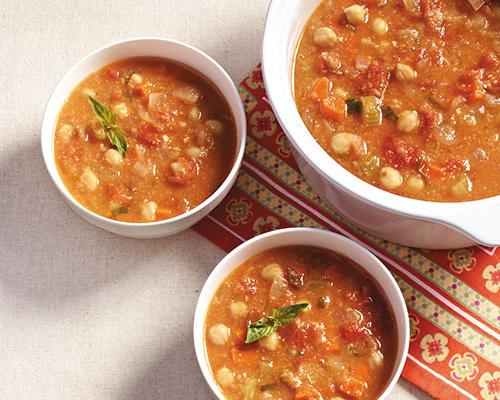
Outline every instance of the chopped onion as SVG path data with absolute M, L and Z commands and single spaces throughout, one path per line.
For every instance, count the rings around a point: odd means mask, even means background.
M 447 125 L 441 125 L 437 127 L 436 127 L 433 132 L 434 136 L 438 142 L 445 145 L 449 145 L 455 142 L 456 138 L 456 131 L 451 126 Z
M 149 95 L 148 102 L 148 109 L 149 113 L 161 112 L 167 97 L 168 96 L 164 93 L 152 93 Z
M 137 112 L 139 116 L 143 121 L 148 123 L 152 125 L 155 125 L 156 122 L 155 121 L 148 112 L 141 107 L 139 107 Z

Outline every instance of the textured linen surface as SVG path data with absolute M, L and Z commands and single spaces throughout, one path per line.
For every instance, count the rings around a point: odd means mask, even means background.
M 79 218 L 64 202 L 47 175 L 41 156 L 39 136 L 43 110 L 51 91 L 63 74 L 81 58 L 98 47 L 120 39 L 136 36 L 155 36 L 170 37 L 192 43 L 220 61 L 236 81 L 240 81 L 258 61 L 267 0 L 237 1 L 232 0 L 78 1 L 69 0 L 45 1 L 0 0 L 0 248 L 0 400 L 208 400 L 212 398 L 196 364 L 192 343 L 192 319 L 198 293 L 211 270 L 225 253 L 193 231 L 154 241 L 141 241 L 122 238 L 98 229 Z M 428 398 L 411 385 L 402 380 L 391 398 L 399 400 Z

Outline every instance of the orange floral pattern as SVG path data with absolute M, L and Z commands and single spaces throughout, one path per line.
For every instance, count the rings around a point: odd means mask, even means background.
M 448 338 L 440 333 L 433 335 L 429 334 L 425 335 L 422 340 L 420 344 L 421 350 L 423 348 L 422 357 L 427 363 L 431 364 L 437 361 L 441 361 L 445 360 L 449 353 L 448 347 L 446 346 L 448 342 Z

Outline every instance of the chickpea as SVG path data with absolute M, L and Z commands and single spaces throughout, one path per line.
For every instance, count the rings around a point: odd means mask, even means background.
M 141 206 L 141 216 L 144 220 L 149 221 L 154 221 L 156 216 L 157 206 L 157 204 L 153 201 L 148 201 Z
M 228 368 L 224 367 L 219 369 L 216 373 L 216 379 L 219 384 L 223 387 L 229 387 L 233 385 L 235 381 L 235 377 L 233 372 Z
M 113 149 L 110 149 L 106 151 L 104 155 L 105 159 L 110 165 L 117 166 L 121 165 L 123 161 L 123 157 L 122 156 L 117 150 Z
M 346 154 L 350 151 L 351 145 L 350 134 L 344 133 L 338 133 L 332 137 L 331 144 L 331 146 L 334 152 L 338 154 Z
M 368 360 L 368 366 L 372 369 L 376 369 L 380 368 L 383 364 L 384 360 L 384 356 L 383 355 L 380 351 L 375 351 L 377 352 L 372 353 L 369 359 Z
M 126 118 L 128 115 L 128 110 L 127 106 L 123 103 L 119 103 L 114 106 L 112 110 L 114 114 L 118 116 L 120 118 Z
M 341 61 L 339 56 L 335 54 L 327 52 L 322 52 L 320 56 L 323 61 L 324 61 L 325 65 L 330 72 L 333 72 L 338 71 L 341 66 Z
M 314 34 L 313 41 L 315 45 L 321 48 L 331 48 L 338 39 L 336 34 L 331 28 L 327 27 L 322 27 L 317 29 Z
M 360 136 L 348 133 L 338 133 L 333 136 L 331 140 L 331 147 L 333 151 L 337 154 L 347 154 L 351 149 L 355 150 L 357 154 L 364 154 L 366 151 L 366 145 Z
M 230 304 L 230 311 L 233 318 L 238 319 L 243 319 L 247 318 L 248 314 L 248 307 L 246 303 L 241 301 L 237 301 L 239 302 L 234 302 Z
M 63 144 L 67 144 L 71 139 L 74 133 L 74 128 L 68 124 L 64 124 L 59 128 L 58 133 L 58 137 L 61 143 Z
M 402 131 L 408 133 L 416 129 L 419 123 L 419 115 L 417 111 L 404 111 L 398 115 L 399 118 L 397 124 L 397 128 Z
M 143 82 L 143 78 L 140 74 L 136 73 L 134 73 L 130 76 L 129 81 L 129 85 L 131 86 L 135 86 L 140 84 Z
M 366 8 L 360 5 L 356 4 L 354 4 L 344 9 L 344 12 L 349 22 L 350 23 L 354 25 L 359 25 L 367 22 L 368 18 L 368 13 Z
M 403 182 L 403 177 L 399 171 L 391 167 L 383 167 L 380 172 L 380 182 L 384 188 L 391 190 L 395 189 L 401 186 Z
M 473 185 L 471 179 L 464 175 L 452 185 L 451 190 L 454 196 L 459 197 L 464 197 L 468 195 L 472 190 Z
M 396 80 L 397 79 L 400 81 L 407 81 L 415 79 L 417 77 L 417 73 L 413 68 L 406 64 L 401 63 L 397 63 L 395 71 Z
M 208 332 L 208 336 L 211 342 L 216 345 L 221 346 L 225 345 L 229 340 L 231 332 L 230 328 L 223 324 L 218 324 L 211 326 Z
M 423 178 L 421 176 L 417 175 L 411 175 L 407 181 L 407 186 L 410 190 L 415 192 L 422 191 L 425 187 L 425 182 Z
M 262 270 L 261 275 L 264 279 L 268 280 L 272 280 L 276 277 L 281 276 L 283 275 L 283 271 L 280 265 L 276 263 L 271 263 Z
M 204 125 L 214 136 L 221 136 L 224 132 L 224 127 L 223 123 L 217 120 L 207 120 Z
M 189 156 L 193 158 L 197 158 L 199 157 L 201 153 L 201 149 L 198 147 L 193 146 L 193 147 L 188 148 L 186 152 Z
M 372 25 L 372 29 L 375 34 L 379 36 L 383 36 L 387 32 L 389 28 L 387 23 L 384 19 L 380 18 L 376 18 L 373 22 Z
M 266 349 L 270 351 L 276 351 L 278 348 L 280 344 L 280 339 L 279 335 L 275 332 L 272 333 L 272 334 L 261 339 L 260 338 L 259 344 Z
M 193 107 L 190 111 L 188 116 L 191 121 L 196 121 L 200 120 L 201 116 L 201 112 L 199 108 L 197 107 Z
M 82 174 L 80 177 L 80 181 L 88 190 L 92 192 L 96 190 L 98 188 L 99 184 L 99 180 L 95 174 L 94 172 L 89 169 L 86 169 Z

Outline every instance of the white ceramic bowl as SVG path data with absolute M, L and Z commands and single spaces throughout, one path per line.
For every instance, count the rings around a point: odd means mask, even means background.
M 374 279 L 385 295 L 388 303 L 392 308 L 395 318 L 398 336 L 398 349 L 394 368 L 390 380 L 378 400 L 387 399 L 400 376 L 405 363 L 408 352 L 410 327 L 408 315 L 404 299 L 397 284 L 391 274 L 379 260 L 363 247 L 351 240 L 328 231 L 308 228 L 288 228 L 267 233 L 256 237 L 242 244 L 227 255 L 215 268 L 206 281 L 200 294 L 195 313 L 193 330 L 195 350 L 198 362 L 205 379 L 216 397 L 220 400 L 225 399 L 213 376 L 207 357 L 204 338 L 206 316 L 209 306 L 216 291 L 227 276 L 249 258 L 263 251 L 282 246 L 299 245 L 307 245 L 325 248 L 346 256 L 358 264 Z
M 305 24 L 321 0 L 272 0 L 268 12 L 264 36 L 262 58 L 264 79 L 270 101 L 278 119 L 293 147 L 296 160 L 302 173 L 321 197 L 347 219 L 375 236 L 406 245 L 425 248 L 457 248 L 479 243 L 493 246 L 500 245 L 500 196 L 478 201 L 458 203 L 442 203 L 421 201 L 403 197 L 382 190 L 363 181 L 350 173 L 332 159 L 320 146 L 308 131 L 298 112 L 294 101 L 292 75 L 295 52 Z
M 237 178 L 238 171 L 243 157 L 246 137 L 246 117 L 238 91 L 232 79 L 216 61 L 204 53 L 191 46 L 173 40 L 156 38 L 138 38 L 118 42 L 99 49 L 95 51 L 75 65 L 60 81 L 53 92 L 48 102 L 43 119 L 41 142 L 44 161 L 50 176 L 54 183 L 70 206 L 82 217 L 93 224 L 108 231 L 125 236 L 140 238 L 151 238 L 167 236 L 189 228 L 208 214 L 218 205 L 227 194 Z M 211 81 L 221 92 L 226 99 L 231 109 L 235 119 L 237 131 L 236 152 L 232 169 L 222 185 L 207 199 L 199 205 L 188 212 L 170 219 L 148 223 L 129 223 L 112 220 L 101 216 L 85 208 L 74 199 L 65 186 L 57 170 L 54 157 L 54 132 L 58 114 L 64 102 L 76 85 L 92 72 L 112 62 L 125 58 L 139 56 L 145 56 L 165 58 L 193 68 Z

